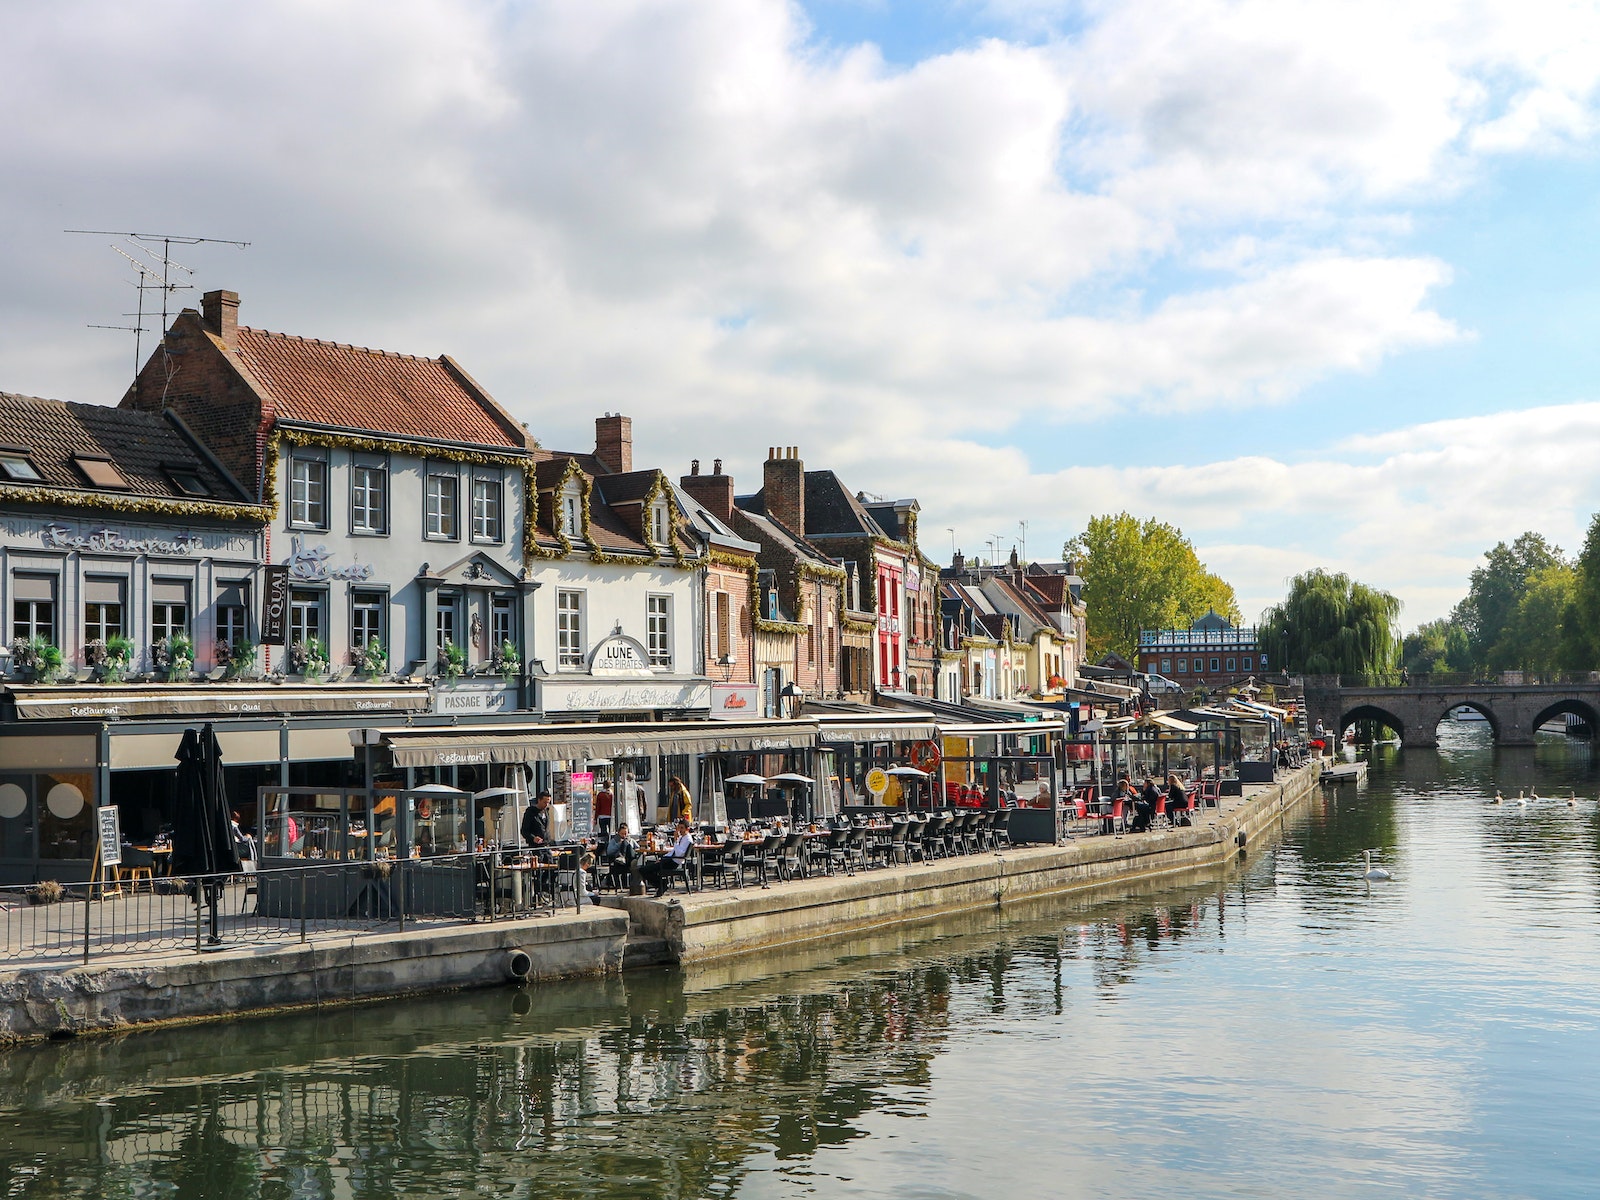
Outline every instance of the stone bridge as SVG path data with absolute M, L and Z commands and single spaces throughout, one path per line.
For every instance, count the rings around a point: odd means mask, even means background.
M 1506 746 L 1533 746 L 1535 731 L 1546 722 L 1568 713 L 1576 714 L 1593 733 L 1600 732 L 1600 681 L 1562 684 L 1482 685 L 1341 686 L 1337 677 L 1310 677 L 1305 680 L 1306 712 L 1314 727 L 1316 720 L 1340 733 L 1359 720 L 1375 719 L 1399 732 L 1403 744 L 1420 747 L 1437 746 L 1436 725 L 1455 709 L 1464 705 L 1481 713 L 1491 726 L 1496 744 Z

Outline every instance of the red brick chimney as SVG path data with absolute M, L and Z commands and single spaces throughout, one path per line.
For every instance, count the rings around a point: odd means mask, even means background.
M 683 489 L 713 515 L 725 524 L 731 520 L 734 497 L 734 484 L 731 476 L 723 474 L 722 460 L 716 459 L 712 474 L 702 476 L 699 471 L 699 460 L 692 461 L 690 473 L 679 480 Z
M 612 473 L 627 473 L 632 471 L 632 449 L 631 418 L 621 415 L 608 414 L 596 420 L 596 441 L 594 457 Z
M 237 348 L 237 339 L 239 296 L 235 291 L 215 290 L 203 294 L 202 300 L 202 317 L 205 328 L 219 337 L 225 347 L 232 350 Z
M 804 468 L 796 446 L 769 448 L 769 456 L 764 465 L 763 498 L 767 514 L 801 536 L 805 535 L 805 487 Z

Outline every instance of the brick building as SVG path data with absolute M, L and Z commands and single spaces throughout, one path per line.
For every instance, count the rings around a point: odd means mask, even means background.
M 1269 669 L 1266 652 L 1260 649 L 1256 627 L 1237 627 L 1212 609 L 1187 628 L 1140 631 L 1137 664 L 1141 671 L 1158 673 L 1181 685 L 1209 689 L 1232 686 Z

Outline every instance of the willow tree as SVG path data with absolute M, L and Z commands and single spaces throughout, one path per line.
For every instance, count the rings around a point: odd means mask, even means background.
M 1286 600 L 1265 612 L 1258 633 L 1260 642 L 1279 670 L 1302 674 L 1377 674 L 1393 670 L 1398 654 L 1397 622 L 1402 603 L 1393 595 L 1352 580 L 1347 575 L 1316 569 L 1293 578 Z
M 1112 650 L 1133 662 L 1140 631 L 1176 627 L 1197 621 L 1210 608 L 1237 622 L 1237 604 L 1232 586 L 1205 568 L 1188 539 L 1174 526 L 1151 519 L 1142 520 L 1125 512 L 1092 518 L 1084 532 L 1066 544 L 1063 555 L 1077 563 L 1078 573 L 1085 581 L 1085 597 L 1089 608 L 1088 653 L 1093 660 Z

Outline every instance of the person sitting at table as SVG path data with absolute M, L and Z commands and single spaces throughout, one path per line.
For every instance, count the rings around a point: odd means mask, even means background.
M 1174 825 L 1182 824 L 1187 826 L 1191 823 L 1189 812 L 1189 796 L 1179 781 L 1175 773 L 1169 773 L 1167 777 L 1167 812 Z
M 629 878 L 639 853 L 638 842 L 632 837 L 628 825 L 622 824 L 608 839 L 603 852 L 614 887 L 624 891 L 629 885 Z
M 578 882 L 591 904 L 597 905 L 600 899 L 596 883 L 594 870 L 596 861 L 594 854 L 585 852 L 579 860 Z
M 670 852 L 646 865 L 642 872 L 646 882 L 653 887 L 653 896 L 658 899 L 666 892 L 674 875 L 682 870 L 693 849 L 693 840 L 688 820 L 679 820 L 676 827 L 676 837 Z
M 1142 792 L 1133 801 L 1135 816 L 1130 828 L 1130 832 L 1143 832 L 1149 830 L 1160 798 L 1160 792 L 1151 776 L 1146 776 Z

